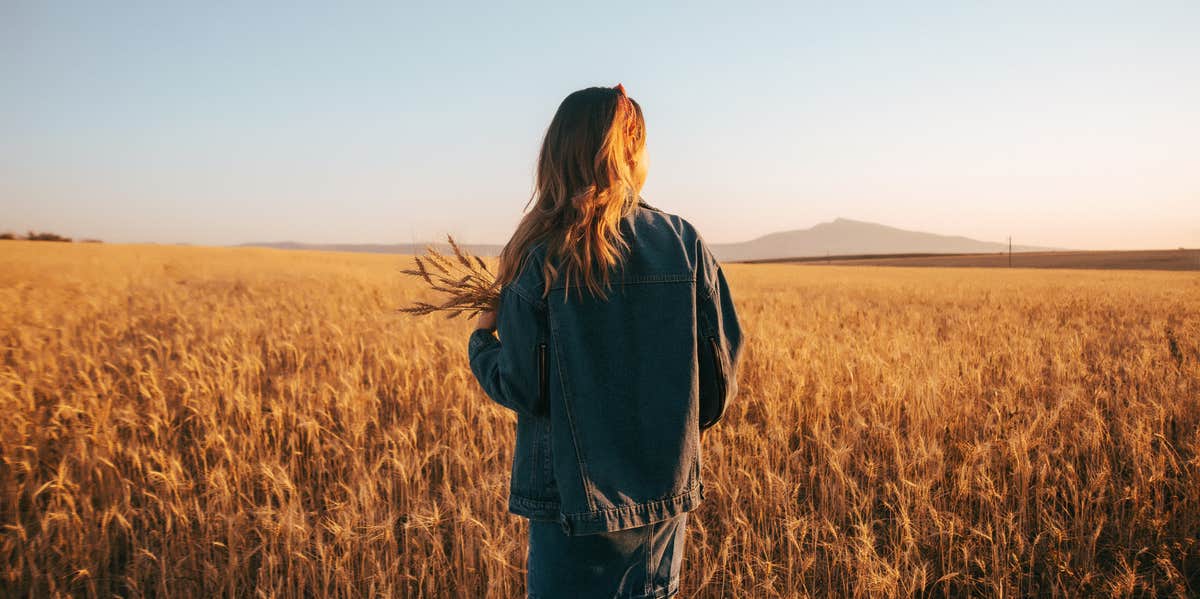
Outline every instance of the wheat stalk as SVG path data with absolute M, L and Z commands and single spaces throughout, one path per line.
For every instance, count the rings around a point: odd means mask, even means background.
M 457 244 L 451 235 L 446 235 L 454 256 L 445 256 L 431 245 L 426 245 L 426 254 L 422 257 L 414 257 L 416 269 L 402 269 L 402 273 L 422 279 L 432 289 L 449 296 L 446 300 L 439 304 L 417 301 L 409 306 L 398 308 L 399 312 L 417 315 L 426 315 L 438 312 L 447 312 L 446 318 L 454 318 L 464 313 L 474 317 L 484 311 L 495 310 L 499 302 L 499 288 L 495 276 L 480 257 L 471 255 Z

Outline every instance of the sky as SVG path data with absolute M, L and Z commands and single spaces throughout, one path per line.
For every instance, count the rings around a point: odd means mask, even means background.
M 75 2 L 4 0 L 0 2 L 0 231 L 43 231 L 115 242 L 222 244 L 289 240 L 316 243 L 392 243 L 441 239 L 447 233 L 469 243 L 505 243 L 532 194 L 535 159 L 543 134 L 561 100 L 577 88 L 621 84 L 644 107 L 650 172 L 642 196 L 651 204 L 684 217 L 711 243 L 743 241 L 776 231 L 805 228 L 839 217 L 986 240 L 1083 249 L 1200 247 L 1200 2 L 1110 2 L 460 3 Z

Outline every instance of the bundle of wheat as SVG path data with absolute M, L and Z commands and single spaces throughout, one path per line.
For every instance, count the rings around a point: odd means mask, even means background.
M 398 311 L 418 315 L 425 315 L 437 312 L 447 312 L 446 318 L 454 318 L 465 312 L 472 317 L 484 311 L 496 309 L 499 301 L 499 287 L 494 275 L 482 258 L 470 254 L 456 243 L 451 235 L 446 235 L 455 258 L 444 255 L 431 245 L 426 246 L 425 258 L 415 257 L 416 269 L 401 270 L 403 274 L 421 278 L 434 290 L 449 295 L 448 299 L 439 305 L 416 300 L 411 306 L 399 308 Z

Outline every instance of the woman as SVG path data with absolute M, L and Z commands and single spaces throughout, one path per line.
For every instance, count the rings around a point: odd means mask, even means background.
M 639 196 L 646 174 L 645 127 L 641 107 L 619 86 L 574 91 L 561 103 L 545 135 L 538 161 L 533 206 L 501 252 L 498 279 L 502 286 L 498 311 L 482 314 L 467 344 L 471 369 L 488 396 L 517 413 L 516 438 L 508 510 L 529 519 L 527 588 L 530 597 L 668 597 L 677 594 L 687 515 L 702 499 L 700 431 L 715 423 L 737 391 L 736 372 L 743 338 L 723 271 L 694 227 L 684 219 L 649 206 Z

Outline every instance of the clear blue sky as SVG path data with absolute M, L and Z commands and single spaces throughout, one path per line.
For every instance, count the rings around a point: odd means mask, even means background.
M 646 110 L 650 167 L 644 198 L 693 222 L 710 242 L 740 241 L 778 230 L 803 228 L 841 216 L 920 230 L 1029 244 L 1087 248 L 1200 247 L 1200 2 L 1029 2 L 694 4 L 592 2 L 531 4 L 297 3 L 64 2 L 4 0 L 0 16 L 0 230 L 42 230 L 109 240 L 232 244 L 245 241 L 372 242 L 425 241 L 449 232 L 468 242 L 504 242 L 531 192 L 534 158 L 544 130 L 562 97 L 578 88 L 622 82 Z

